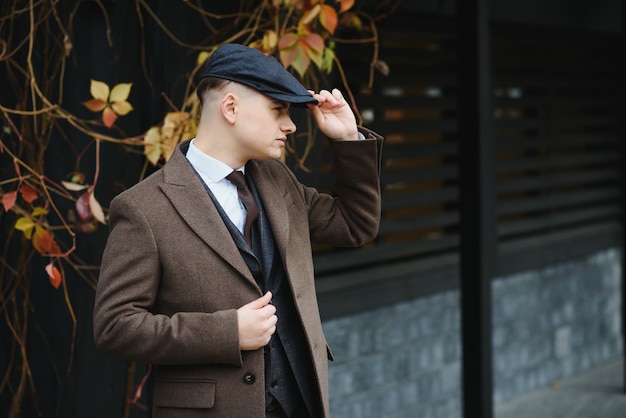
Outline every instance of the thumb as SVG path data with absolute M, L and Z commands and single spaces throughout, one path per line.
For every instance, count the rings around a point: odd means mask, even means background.
M 272 296 L 271 292 L 268 291 L 266 294 L 259 298 L 251 302 L 246 305 L 248 308 L 254 309 L 258 309 L 262 308 L 270 303 Z

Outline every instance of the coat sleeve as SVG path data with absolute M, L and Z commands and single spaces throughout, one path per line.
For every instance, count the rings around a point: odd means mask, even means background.
M 378 232 L 381 212 L 380 170 L 383 137 L 365 128 L 360 128 L 366 139 L 358 141 L 330 141 L 333 156 L 334 192 L 332 196 L 310 188 L 304 188 L 302 193 L 307 205 L 311 242 L 315 244 L 352 247 L 362 245 L 374 239 Z
M 99 349 L 112 356 L 124 359 L 156 364 L 174 364 L 219 363 L 240 366 L 242 362 L 237 329 L 237 314 L 235 309 L 208 313 L 199 311 L 189 312 L 176 312 L 171 315 L 153 313 L 162 274 L 158 247 L 153 228 L 144 212 L 138 208 L 130 194 L 124 193 L 113 200 L 110 206 L 110 233 L 103 256 L 95 300 L 93 319 L 95 342 Z

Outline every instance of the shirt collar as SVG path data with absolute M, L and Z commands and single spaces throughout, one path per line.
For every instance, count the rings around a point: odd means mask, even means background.
M 207 177 L 212 181 L 216 183 L 222 180 L 234 170 L 228 165 L 200 151 L 194 144 L 195 138 L 190 142 L 188 151 L 186 155 L 187 158 L 194 168 Z M 237 169 L 245 174 L 245 166 L 244 166 Z

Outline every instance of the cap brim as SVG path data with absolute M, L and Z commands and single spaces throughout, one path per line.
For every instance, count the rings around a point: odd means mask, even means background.
M 274 99 L 286 102 L 298 107 L 306 107 L 307 104 L 317 104 L 318 100 L 314 98 L 310 95 L 306 96 L 298 95 L 293 95 L 278 93 L 263 93 Z

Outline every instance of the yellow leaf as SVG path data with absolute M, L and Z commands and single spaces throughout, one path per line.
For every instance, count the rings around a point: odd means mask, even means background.
M 96 220 L 103 224 L 106 224 L 106 219 L 102 208 L 98 201 L 97 201 L 93 192 L 89 194 L 89 207 L 91 212 Z
M 317 51 L 313 49 L 309 49 L 308 54 L 309 58 L 313 61 L 318 68 L 322 69 L 324 65 L 324 53 L 322 52 Z
M 210 55 L 210 53 L 206 51 L 203 51 L 199 53 L 197 59 L 197 65 L 203 64 L 208 58 Z
M 102 101 L 108 102 L 109 94 L 110 90 L 108 85 L 106 83 L 92 79 L 91 81 L 90 90 L 91 94 L 94 98 L 104 100 Z
M 278 37 L 275 31 L 271 30 L 269 30 L 265 32 L 265 33 L 262 40 L 262 46 L 263 50 L 269 52 L 269 51 L 273 51 L 276 46 L 278 42 Z
M 326 71 L 327 73 L 331 72 L 333 67 L 335 54 L 333 50 L 329 48 L 326 48 L 323 54 L 323 62 L 321 66 L 319 67 L 322 71 Z
M 126 101 L 130 93 L 130 90 L 132 86 L 132 83 L 120 83 L 112 88 L 109 100 L 111 102 L 117 102 Z
M 161 151 L 160 140 L 161 142 L 159 127 L 151 127 L 146 133 L 144 137 L 144 154 L 150 163 L 156 166 L 161 156 Z
M 32 212 L 32 216 L 35 217 L 42 215 L 46 215 L 48 214 L 48 210 L 42 207 L 35 207 Z
M 133 110 L 132 106 L 129 102 L 125 101 L 116 101 L 111 104 L 111 108 L 112 108 L 114 112 L 120 116 L 123 116 L 127 114 Z
M 171 112 L 166 115 L 161 132 L 162 154 L 166 161 L 170 158 L 174 151 L 177 144 L 183 140 L 192 136 L 193 126 L 193 121 L 190 117 L 189 113 L 185 112 Z
M 35 225 L 30 219 L 24 217 L 20 217 L 16 222 L 15 227 L 15 229 L 22 231 L 27 239 L 30 239 Z

